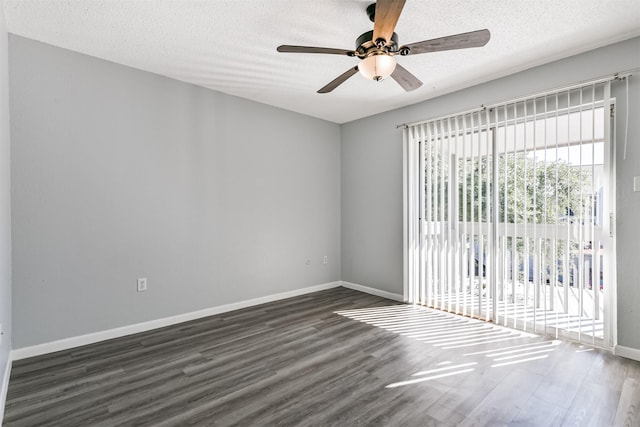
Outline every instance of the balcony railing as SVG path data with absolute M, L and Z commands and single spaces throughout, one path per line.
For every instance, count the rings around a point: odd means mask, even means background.
M 602 227 L 568 222 L 557 224 L 525 224 L 501 223 L 496 226 L 485 222 L 449 222 L 423 221 L 425 245 L 424 262 L 425 287 L 420 292 L 420 299 L 427 305 L 453 312 L 482 318 L 534 332 L 551 334 L 601 345 L 604 332 L 604 291 L 606 286 L 604 237 Z

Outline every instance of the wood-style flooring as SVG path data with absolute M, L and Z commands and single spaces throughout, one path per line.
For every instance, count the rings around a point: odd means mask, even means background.
M 13 363 L 3 424 L 7 426 L 251 426 L 504 426 L 640 426 L 640 363 L 611 355 L 607 352 L 516 331 L 433 310 L 405 305 L 345 288 L 336 288 L 56 353 L 18 361 Z

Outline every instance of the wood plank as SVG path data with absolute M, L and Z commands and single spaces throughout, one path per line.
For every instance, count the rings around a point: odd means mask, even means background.
M 623 426 L 628 427 L 640 425 L 640 381 L 635 378 L 627 378 L 624 382 L 616 412 L 613 425 L 616 426 Z

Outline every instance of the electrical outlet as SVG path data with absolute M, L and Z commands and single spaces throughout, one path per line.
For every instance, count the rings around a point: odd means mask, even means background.
M 137 281 L 137 291 L 140 292 L 147 291 L 147 278 L 138 278 Z
M 323 264 L 326 264 L 324 265 L 328 264 L 328 257 L 326 254 L 323 258 Z
M 640 176 L 635 176 L 634 179 L 634 192 L 640 192 Z

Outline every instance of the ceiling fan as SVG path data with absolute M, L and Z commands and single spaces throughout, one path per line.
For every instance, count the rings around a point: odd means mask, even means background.
M 433 52 L 485 46 L 490 38 L 490 32 L 486 29 L 443 37 L 399 46 L 397 35 L 394 30 L 406 0 L 379 0 L 367 7 L 367 13 L 370 19 L 374 24 L 374 29 L 359 36 L 356 40 L 356 50 L 351 50 L 304 46 L 282 45 L 277 48 L 277 52 L 335 54 L 360 58 L 361 62 L 348 70 L 320 89 L 317 93 L 326 93 L 330 92 L 358 72 L 369 79 L 380 81 L 390 76 L 406 91 L 411 91 L 420 87 L 423 83 L 406 69 L 396 62 L 395 55 L 405 56 Z

